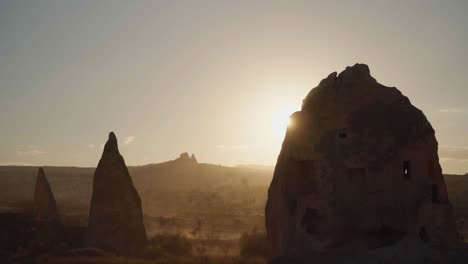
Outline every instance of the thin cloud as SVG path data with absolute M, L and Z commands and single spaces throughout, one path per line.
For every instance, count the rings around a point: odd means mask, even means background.
M 129 137 L 125 137 L 124 140 L 124 144 L 127 145 L 131 144 L 135 139 L 135 136 L 127 136 Z
M 452 158 L 441 157 L 440 160 L 442 162 L 453 161 L 464 162 L 468 162 L 468 159 Z
M 468 147 L 464 146 L 439 146 L 439 154 L 441 161 L 451 161 L 455 160 L 460 161 L 468 161 Z
M 466 113 L 467 111 L 467 109 L 459 108 L 442 108 L 444 109 L 439 109 L 438 112 L 445 113 Z
M 0 162 L 0 166 L 36 166 L 36 165 L 31 163 L 15 162 Z
M 39 146 L 35 145 L 18 145 L 16 148 L 16 154 L 19 156 L 36 156 L 46 154 L 47 152 L 41 150 Z
M 233 149 L 247 149 L 250 147 L 246 145 L 234 145 L 230 147 Z
M 441 149 L 447 151 L 461 151 L 468 150 L 468 147 L 466 146 L 452 146 L 444 145 L 440 145 L 439 148 L 440 151 Z

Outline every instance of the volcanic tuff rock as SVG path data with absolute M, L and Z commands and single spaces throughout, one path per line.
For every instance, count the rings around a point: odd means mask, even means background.
M 35 239 L 38 249 L 44 250 L 49 249 L 57 242 L 61 231 L 61 224 L 57 209 L 56 201 L 53 194 L 45 174 L 43 168 L 39 168 L 37 176 L 34 194 L 34 213 L 36 220 L 36 241 Z
M 88 228 L 86 238 L 86 244 L 91 247 L 95 247 L 112 251 L 118 254 L 125 255 L 135 255 L 140 253 L 145 247 L 147 240 L 145 230 L 143 223 L 143 216 L 140 198 L 134 186 L 123 157 L 119 153 L 116 135 L 111 132 L 94 175 L 93 186 L 93 192 L 91 202 Z
M 416 238 L 424 242 L 433 241 L 447 245 L 457 241 L 457 234 L 451 205 L 448 200 L 446 188 L 439 163 L 437 151 L 438 146 L 432 127 L 422 112 L 411 104 L 407 97 L 395 88 L 382 86 L 371 75 L 367 65 L 357 64 L 339 73 L 332 73 L 307 95 L 303 102 L 302 109 L 291 116 L 292 123 L 287 131 L 269 190 L 266 208 L 266 224 L 271 258 L 282 257 L 312 256 L 318 254 L 356 254 L 370 252 L 375 249 L 395 245 L 405 238 Z
M 37 219 L 43 221 L 49 221 L 53 220 L 54 221 L 58 219 L 58 217 L 56 201 L 53 194 L 42 167 L 38 169 L 34 194 L 34 213 Z

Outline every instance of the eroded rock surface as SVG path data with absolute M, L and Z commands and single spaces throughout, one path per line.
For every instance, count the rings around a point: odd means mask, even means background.
M 143 223 L 143 216 L 140 198 L 134 186 L 123 157 L 119 153 L 116 135 L 111 132 L 94 175 L 93 190 L 90 209 L 89 223 L 86 238 L 86 242 L 87 246 L 99 248 L 117 253 L 123 255 L 135 255 L 140 253 L 145 247 L 147 240 L 145 230 Z
M 287 131 L 269 190 L 266 208 L 266 226 L 272 260 L 277 257 L 304 257 L 320 254 L 363 254 L 377 249 L 396 245 L 405 238 L 416 238 L 422 241 L 449 244 L 457 241 L 457 234 L 451 205 L 449 201 L 437 153 L 438 145 L 432 127 L 422 112 L 411 104 L 408 98 L 395 88 L 382 86 L 371 75 L 367 65 L 357 64 L 339 73 L 332 73 L 307 95 L 303 102 L 302 109 L 291 116 L 292 123 Z

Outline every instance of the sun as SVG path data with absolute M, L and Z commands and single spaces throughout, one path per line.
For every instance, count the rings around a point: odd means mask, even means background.
M 290 118 L 291 114 L 295 112 L 295 109 L 291 107 L 282 107 L 284 108 L 279 108 L 272 111 L 271 116 L 271 123 L 273 131 L 275 137 L 284 137 L 286 131 L 289 126 L 291 126 L 291 120 Z

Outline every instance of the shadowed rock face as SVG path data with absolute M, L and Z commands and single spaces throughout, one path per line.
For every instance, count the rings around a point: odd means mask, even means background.
M 286 134 L 269 190 L 266 208 L 266 225 L 272 258 L 280 256 L 310 256 L 317 253 L 357 253 L 394 245 L 407 236 L 446 243 L 457 240 L 455 224 L 445 185 L 438 160 L 437 145 L 433 129 L 422 112 L 411 104 L 407 97 L 395 88 L 386 87 L 378 83 L 371 75 L 367 65 L 357 64 L 339 73 L 332 73 L 307 95 L 303 102 L 302 109 L 291 116 L 292 123 Z
M 147 240 L 143 222 L 143 218 L 140 198 L 135 188 L 123 158 L 119 153 L 117 141 L 115 134 L 111 132 L 94 175 L 93 189 L 90 210 L 89 222 L 86 239 L 86 244 L 91 247 L 95 247 L 109 250 L 122 255 L 132 255 L 139 254 L 145 247 Z
M 39 168 L 37 176 L 34 194 L 34 212 L 37 219 L 43 221 L 56 221 L 58 218 L 57 208 L 56 201 L 53 194 L 44 172 L 43 168 Z
M 39 168 L 37 176 L 34 194 L 34 214 L 36 219 L 35 228 L 36 229 L 35 236 L 35 242 L 38 250 L 47 250 L 53 247 L 53 245 L 57 243 L 59 239 L 61 230 L 61 224 L 57 209 L 56 201 L 53 194 L 45 174 L 43 168 Z

